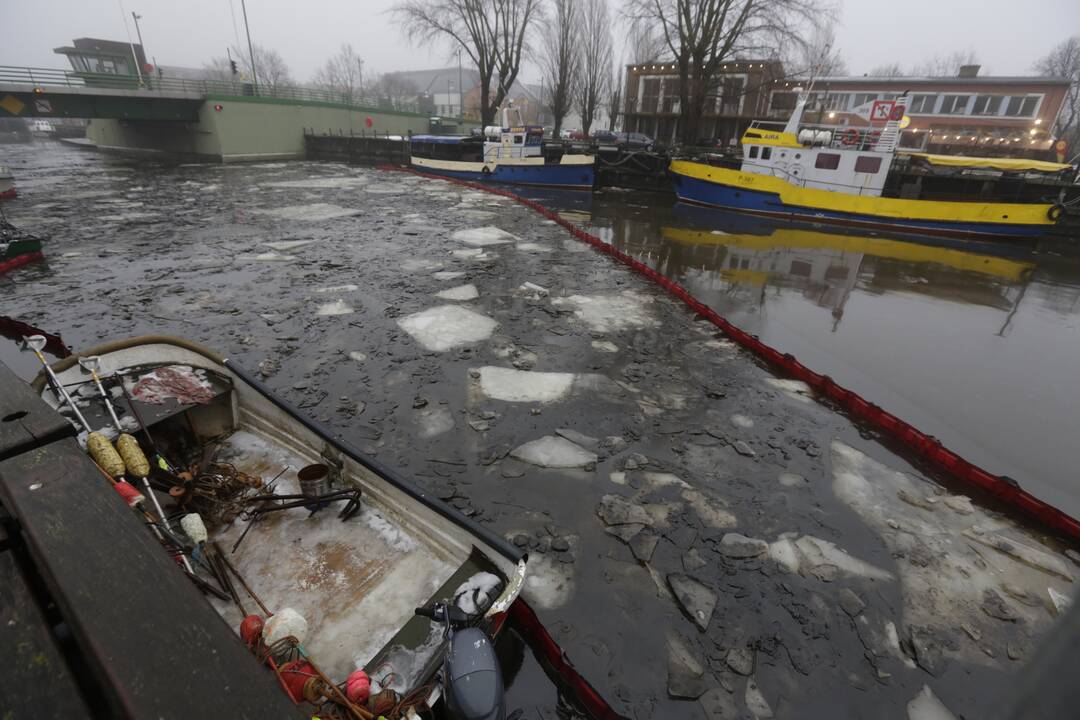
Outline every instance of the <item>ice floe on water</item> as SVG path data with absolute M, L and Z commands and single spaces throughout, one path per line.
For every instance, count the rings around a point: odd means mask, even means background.
M 931 483 L 890 468 L 838 440 L 833 442 L 831 450 L 834 493 L 879 534 L 896 562 L 903 598 L 903 617 L 909 631 L 944 639 L 935 644 L 941 657 L 956 656 L 970 662 L 985 663 L 995 656 L 1000 662 L 1006 645 L 1025 642 L 1026 635 L 1046 626 L 1057 613 L 1050 590 L 1065 595 L 1074 594 L 1073 569 L 1063 556 L 1009 519 L 994 515 Z
M 467 301 L 475 299 L 479 297 L 479 292 L 474 284 L 467 284 L 447 289 L 436 293 L 435 297 L 446 300 L 461 301 Z
M 551 301 L 553 305 L 573 308 L 575 316 L 587 324 L 593 331 L 608 332 L 658 326 L 650 307 L 655 299 L 651 296 L 630 290 L 626 290 L 618 294 L 586 296 L 578 295 L 556 298 Z
M 315 203 L 303 205 L 288 206 L 270 209 L 252 209 L 253 213 L 275 217 L 280 219 L 315 222 L 329 220 L 359 214 L 361 210 L 346 208 L 333 204 L 323 203 Z
M 515 236 L 494 226 L 486 226 L 484 227 L 455 231 L 451 237 L 453 239 L 474 247 L 482 247 L 510 243 L 519 239 Z
M 792 398 L 804 402 L 811 402 L 813 397 L 813 391 L 808 384 L 802 381 L 780 378 L 766 378 L 765 382 L 773 388 L 781 391 Z
M 591 342 L 591 347 L 602 352 L 613 353 L 618 352 L 618 346 L 611 342 L 606 340 L 595 340 Z
M 956 720 L 956 716 L 937 698 L 929 687 L 924 685 L 918 695 L 906 704 L 908 720 Z
M 332 302 L 320 305 L 316 312 L 317 316 L 336 316 L 350 314 L 354 313 L 354 309 L 343 301 L 339 299 Z
M 389 183 L 374 183 L 366 185 L 362 188 L 364 192 L 375 194 L 398 194 L 402 193 L 402 189 L 399 184 Z
M 350 351 L 348 354 L 349 358 L 359 363 L 366 361 L 367 357 L 365 353 L 358 351 Z
M 832 542 L 808 535 L 799 536 L 795 533 L 784 533 L 776 542 L 769 544 L 769 555 L 790 572 L 797 572 L 809 577 L 816 577 L 824 581 L 831 581 L 841 574 L 878 580 L 893 580 L 892 573 L 850 555 Z
M 414 258 L 403 261 L 401 265 L 402 269 L 411 273 L 431 271 L 439 270 L 443 267 L 443 263 L 438 261 L 421 258 Z
M 313 243 L 317 241 L 308 239 L 310 240 L 300 240 L 282 241 L 266 242 L 264 245 L 275 251 L 284 252 L 300 248 Z
M 573 373 L 534 372 L 491 366 L 480 367 L 480 390 L 489 398 L 511 402 L 551 402 L 566 396 L 570 392 L 575 377 Z
M 555 559 L 552 554 L 538 554 L 530 554 L 527 574 L 522 589 L 522 594 L 529 603 L 547 610 L 558 608 L 566 603 L 572 595 L 574 590 L 573 571 L 573 564 L 560 562 Z
M 453 415 L 449 408 L 440 405 L 426 407 L 416 412 L 416 418 L 421 438 L 431 438 L 453 429 L 455 425 Z
M 267 262 L 290 262 L 294 260 L 294 256 L 271 251 L 271 252 L 252 254 L 243 254 L 236 256 L 236 260 L 246 261 Z
M 466 273 L 462 271 L 440 271 L 432 273 L 432 277 L 437 280 L 447 281 L 457 279 L 466 275 Z
M 458 305 L 442 305 L 407 316 L 398 320 L 398 325 L 410 335 L 427 350 L 441 352 L 456 347 L 484 340 L 490 337 L 498 323 L 491 318 Z
M 457 258 L 473 261 L 482 261 L 492 259 L 498 256 L 489 254 L 482 248 L 471 248 L 469 249 L 459 249 L 451 251 L 451 255 Z
M 552 248 L 533 242 L 519 242 L 515 247 L 520 251 L 539 253 L 545 253 L 552 252 Z
M 731 423 L 737 427 L 746 429 L 750 429 L 754 427 L 754 421 L 748 416 L 740 414 L 735 414 L 730 417 Z
M 356 176 L 312 178 L 302 180 L 294 180 L 265 183 L 264 187 L 287 188 L 325 189 L 354 188 L 367 184 L 367 178 Z
M 598 458 L 596 454 L 585 449 L 561 436 L 553 436 L 549 435 L 523 444 L 513 449 L 509 455 L 519 460 L 542 467 L 559 469 L 585 467 L 595 467 Z
M 471 206 L 462 207 L 458 206 L 453 209 L 461 215 L 467 218 L 475 220 L 489 220 L 495 217 L 496 213 L 490 211 L 472 208 Z
M 354 292 L 360 288 L 354 284 L 346 284 L 345 285 L 331 286 L 318 288 L 314 291 L 318 293 L 345 292 Z

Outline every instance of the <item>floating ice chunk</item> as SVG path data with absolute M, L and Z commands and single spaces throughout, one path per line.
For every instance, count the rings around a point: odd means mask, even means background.
M 731 416 L 730 420 L 732 424 L 740 428 L 749 429 L 754 427 L 754 421 L 748 416 L 740 414 L 736 414 Z
M 466 273 L 462 271 L 439 271 L 432 274 L 432 278 L 439 280 L 453 280 L 464 276 Z
M 751 677 L 748 681 L 745 692 L 745 700 L 747 707 L 757 720 L 763 720 L 774 717 L 773 711 L 761 692 L 755 680 Z
M 367 359 L 367 355 L 365 353 L 357 351 L 352 351 L 348 353 L 349 358 L 357 362 L 363 362 Z
M 462 301 L 466 301 L 475 299 L 479 297 L 478 291 L 474 284 L 466 284 L 435 293 L 436 297 L 447 300 Z
M 452 234 L 453 239 L 475 247 L 482 247 L 508 243 L 516 241 L 517 237 L 494 226 L 487 226 L 478 228 L 457 231 Z
M 516 245 L 516 248 L 521 251 L 539 253 L 547 253 L 552 252 L 552 248 L 533 242 L 521 242 Z
M 477 248 L 475 249 L 460 249 L 451 251 L 451 255 L 458 258 L 470 260 L 485 260 L 494 256 L 486 254 L 482 248 Z
M 351 188 L 366 184 L 367 182 L 366 178 L 360 177 L 328 177 L 326 178 L 315 178 L 303 180 L 277 181 L 279 182 L 264 183 L 264 187 L 321 189 Z
M 250 212 L 276 217 L 281 219 L 313 222 L 324 221 L 359 214 L 361 210 L 345 208 L 337 205 L 325 203 L 316 203 L 304 205 L 289 206 L 271 209 L 255 209 Z
M 275 251 L 284 252 L 302 247 L 317 242 L 312 240 L 307 240 L 276 241 L 264 243 L 265 246 Z
M 393 194 L 402 193 L 404 189 L 399 185 L 388 183 L 374 183 L 363 187 L 364 192 L 375 194 Z
M 317 316 L 334 316 L 350 314 L 354 312 L 353 308 L 341 300 L 336 300 L 332 302 L 320 305 L 316 312 Z
M 347 292 L 353 292 L 359 289 L 357 285 L 353 284 L 345 284 L 345 285 L 322 287 L 315 290 L 316 293 Z
M 1052 606 L 1057 614 L 1061 614 L 1068 610 L 1072 603 L 1072 599 L 1068 596 L 1058 591 L 1052 587 L 1048 587 L 1048 594 L 1050 598 Z
M 551 554 L 532 554 L 529 559 L 529 566 L 522 592 L 528 602 L 544 609 L 555 609 L 565 604 L 573 593 L 574 586 L 572 577 L 573 565 L 554 560 Z
M 769 555 L 781 565 L 791 572 L 803 572 L 803 574 L 813 574 L 813 569 L 822 566 L 835 566 L 838 571 L 851 575 L 883 580 L 892 580 L 893 574 L 852 556 L 831 542 L 806 534 L 794 540 L 791 534 L 787 534 L 769 545 Z
M 794 380 L 779 378 L 766 378 L 765 382 L 774 388 L 782 391 L 794 399 L 804 402 L 811 402 L 813 394 L 812 389 L 805 382 Z
M 584 467 L 597 462 L 597 455 L 584 449 L 560 436 L 546 436 L 524 444 L 511 451 L 510 455 L 515 458 L 541 467 L 558 468 L 569 468 Z
M 490 337 L 498 323 L 489 317 L 456 305 L 442 305 L 407 316 L 398 321 L 398 325 L 409 334 L 426 349 L 431 351 L 442 352 L 455 347 L 485 340 Z
M 604 352 L 613 353 L 618 352 L 619 348 L 613 343 L 606 340 L 600 341 L 592 341 L 591 346 L 595 349 Z
M 682 490 L 681 495 L 691 506 L 701 519 L 705 523 L 719 529 L 735 527 L 737 523 L 736 517 L 717 501 L 709 497 L 699 490 L 687 487 Z
M 465 217 L 475 220 L 488 220 L 493 219 L 497 214 L 491 211 L 469 208 L 456 207 L 452 208 Z
M 574 314 L 594 330 L 600 332 L 607 332 L 656 326 L 660 324 L 651 316 L 650 307 L 655 298 L 631 290 L 627 290 L 615 295 L 603 295 L 587 296 L 575 295 L 553 299 L 552 304 L 558 306 L 568 306 L 574 308 Z
M 534 283 L 526 281 L 518 289 L 531 294 L 536 298 L 548 296 L 549 292 L 548 289 Z
M 449 409 L 443 406 L 436 406 L 423 409 L 417 412 L 417 421 L 420 428 L 420 436 L 424 438 L 431 438 L 449 431 L 455 426 L 453 415 Z
M 956 720 L 956 716 L 948 710 L 944 704 L 937 698 L 928 686 L 924 685 L 921 691 L 907 705 L 907 714 L 908 720 Z
M 415 272 L 440 270 L 443 266 L 442 262 L 420 258 L 416 258 L 403 261 L 401 268 L 407 272 Z
M 267 253 L 249 254 L 244 254 L 236 256 L 236 260 L 263 262 L 290 262 L 296 259 L 292 256 L 276 252 L 265 252 Z
M 644 472 L 642 476 L 644 481 L 652 488 L 658 488 L 672 486 L 676 486 L 682 488 L 687 488 L 692 487 L 676 475 L 670 473 L 652 472 Z
M 785 472 L 780 474 L 778 479 L 780 484 L 785 487 L 802 487 L 807 485 L 808 483 L 807 479 L 803 476 L 795 473 Z
M 609 474 L 609 478 L 613 483 L 623 485 L 627 484 L 626 476 L 625 472 L 616 471 Z
M 574 375 L 569 373 L 535 372 L 490 366 L 480 367 L 480 389 L 489 398 L 511 402 L 552 402 L 565 396 L 570 390 L 574 380 Z
M 1067 565 L 1060 559 L 1040 550 L 994 532 L 989 532 L 977 527 L 973 527 L 963 532 L 966 536 L 980 543 L 1012 557 L 1030 566 L 1048 573 L 1059 576 L 1072 582 L 1073 577 Z

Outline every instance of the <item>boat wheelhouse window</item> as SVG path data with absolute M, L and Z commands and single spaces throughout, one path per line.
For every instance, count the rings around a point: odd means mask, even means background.
M 751 146 L 749 150 L 749 157 L 752 159 L 756 159 L 758 156 L 759 147 L 755 146 Z
M 945 95 L 943 99 L 940 111 L 941 114 L 965 114 L 968 101 L 970 96 L 966 95 Z
M 761 153 L 761 159 L 767 160 L 771 158 L 771 147 L 763 147 Z
M 860 156 L 856 158 L 854 169 L 856 173 L 867 173 L 874 174 L 880 171 L 881 163 L 881 158 L 877 156 Z
M 835 153 L 819 153 L 815 161 L 815 168 L 822 169 L 834 170 L 838 168 L 840 159 L 840 155 Z
M 937 101 L 938 95 L 934 94 L 917 94 L 911 97 L 909 108 L 909 112 L 913 113 L 928 114 L 932 114 Z
M 524 138 L 520 135 L 515 135 L 514 138 L 514 144 L 522 144 L 524 140 Z
M 971 114 L 976 115 L 998 115 L 1002 104 L 1003 96 L 995 95 L 980 95 L 975 98 Z

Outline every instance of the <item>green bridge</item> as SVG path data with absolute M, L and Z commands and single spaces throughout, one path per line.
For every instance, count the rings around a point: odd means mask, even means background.
M 131 152 L 157 152 L 219 162 L 303 158 L 305 133 L 372 135 L 405 135 L 432 131 L 432 118 L 425 115 L 350 102 L 351 98 L 335 92 L 299 87 L 263 87 L 244 82 L 105 74 L 22 67 L 0 66 L 0 117 L 47 118 L 90 118 L 86 137 L 101 149 Z M 437 120 L 442 131 L 459 129 L 456 120 Z

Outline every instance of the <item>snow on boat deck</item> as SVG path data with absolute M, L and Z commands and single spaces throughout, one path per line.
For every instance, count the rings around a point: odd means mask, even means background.
M 321 510 L 313 516 L 303 507 L 268 514 L 251 530 L 230 560 L 271 612 L 290 606 L 306 618 L 310 630 L 305 647 L 328 676 L 341 682 L 352 670 L 363 667 L 438 589 L 452 575 L 457 565 L 438 555 L 419 538 L 412 536 L 372 505 L 365 494 L 361 514 L 343 523 L 335 516 L 342 503 Z M 238 431 L 224 442 L 216 457 L 234 464 L 243 472 L 260 475 L 268 482 L 285 466 L 292 467 L 277 481 L 277 493 L 299 493 L 295 472 L 309 462 L 250 432 Z M 227 554 L 248 524 L 239 519 L 215 536 Z M 237 631 L 241 617 L 234 604 L 215 602 L 217 609 Z M 254 601 L 241 593 L 241 598 L 249 612 L 258 611 Z

